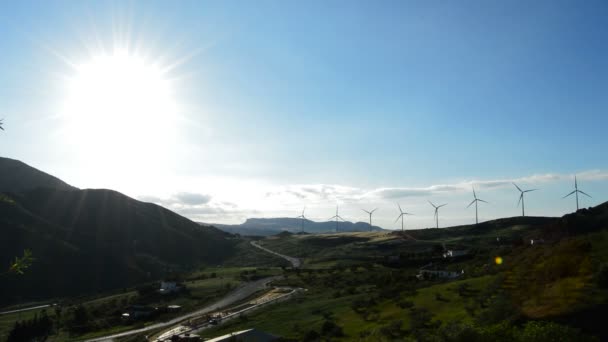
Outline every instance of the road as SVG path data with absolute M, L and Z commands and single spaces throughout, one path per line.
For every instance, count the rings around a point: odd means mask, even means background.
M 301 265 L 301 260 L 298 258 L 296 258 L 284 255 L 271 250 L 261 246 L 254 241 L 251 241 L 251 245 L 252 245 L 262 250 L 280 257 L 290 262 L 294 268 L 299 268 Z
M 91 342 L 110 341 L 116 338 L 118 338 L 141 333 L 173 325 L 190 318 L 206 314 L 228 306 L 234 303 L 244 299 L 265 288 L 269 282 L 279 278 L 279 276 L 275 276 L 273 277 L 268 277 L 244 284 L 215 303 L 195 311 L 175 318 L 169 321 L 155 324 L 142 328 L 97 338 L 86 340 L 86 342 Z
M 46 305 L 42 305 L 31 307 L 21 309 L 13 310 L 8 311 L 0 312 L 0 315 L 10 314 L 15 313 L 28 311 L 37 309 L 46 308 L 51 306 L 51 304 L 47 304 Z M 52 304 L 52 305 L 56 305 L 54 304 Z

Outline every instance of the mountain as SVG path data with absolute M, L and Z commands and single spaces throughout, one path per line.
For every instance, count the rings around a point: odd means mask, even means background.
M 244 223 L 236 225 L 212 224 L 222 230 L 230 233 L 251 236 L 265 236 L 277 234 L 283 231 L 296 232 L 300 232 L 302 221 L 298 218 L 249 218 Z M 328 233 L 336 231 L 336 225 L 335 221 L 320 222 L 316 222 L 308 220 L 304 220 L 304 231 L 308 233 Z M 339 232 L 355 232 L 370 231 L 370 224 L 361 222 L 354 223 L 350 222 L 340 222 L 338 228 Z M 374 225 L 371 230 L 376 231 L 382 231 L 383 229 Z
M 78 190 L 76 188 L 51 175 L 30 166 L 20 161 L 8 158 L 0 157 L 0 192 L 21 192 L 30 190 L 41 187 L 68 190 Z
M 234 253 L 234 239 L 228 234 L 210 226 L 203 226 L 155 204 L 140 202 L 113 190 L 95 189 L 79 190 L 68 186 L 63 182 L 17 161 L 7 166 L 5 161 L 3 171 L 20 168 L 27 179 L 33 175 L 44 187 L 31 188 L 26 181 L 10 174 L 21 185 L 18 192 L 4 192 L 0 194 L 0 264 L 8 266 L 15 256 L 21 255 L 24 249 L 31 249 L 36 260 L 23 276 L 4 273 L 0 275 L 0 302 L 21 301 L 90 293 L 129 286 L 145 281 L 158 279 L 170 272 L 181 271 L 204 264 L 211 265 L 219 264 Z M 56 183 L 57 189 L 47 186 Z M 0 172 L 0 178 L 8 176 Z

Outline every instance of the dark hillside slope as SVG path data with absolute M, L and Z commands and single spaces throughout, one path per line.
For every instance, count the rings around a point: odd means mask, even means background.
M 414 238 L 422 240 L 430 240 L 465 237 L 470 236 L 477 236 L 489 234 L 505 234 L 511 232 L 519 232 L 528 231 L 535 228 L 539 229 L 548 225 L 559 222 L 559 218 L 553 217 L 511 217 L 509 218 L 503 218 L 490 221 L 482 222 L 476 225 L 467 225 L 444 228 L 435 228 L 411 230 L 406 231 Z
M 0 201 L 0 230 L 3 237 L 0 241 L 0 263 L 7 266 L 14 257 L 23 253 L 23 249 L 32 249 L 36 261 L 24 276 L 9 275 L 0 284 L 1 302 L 72 295 L 124 287 L 141 282 L 160 278 L 168 272 L 185 269 L 202 264 L 218 264 L 234 253 L 234 243 L 229 234 L 212 227 L 202 226 L 157 205 L 138 201 L 117 192 L 108 190 L 76 190 L 68 191 L 45 188 L 38 188 L 19 195 L 5 193 Z
M 71 186 L 59 179 L 46 173 L 32 167 L 20 161 L 8 158 L 0 157 L 0 192 L 12 192 L 16 193 L 26 191 L 40 187 L 51 188 L 66 190 L 76 190 L 76 188 Z

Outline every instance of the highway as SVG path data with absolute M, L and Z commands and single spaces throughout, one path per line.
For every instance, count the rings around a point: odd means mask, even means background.
M 42 305 L 31 307 L 20 309 L 13 310 L 0 312 L 0 315 L 10 314 L 15 313 L 28 311 L 38 309 L 50 307 L 51 306 L 56 304 L 45 304 L 47 305 Z
M 290 262 L 294 268 L 299 268 L 301 265 L 301 260 L 298 258 L 287 256 L 276 252 L 266 248 L 256 243 L 255 241 L 251 241 L 251 245 L 252 245 L 262 250 L 280 257 Z
M 279 278 L 279 276 L 272 276 L 244 284 L 218 301 L 212 304 L 200 309 L 178 317 L 166 322 L 158 323 L 142 328 L 127 331 L 106 336 L 86 340 L 86 342 L 93 342 L 110 341 L 114 339 L 131 335 L 138 334 L 157 329 L 173 325 L 190 318 L 206 314 L 228 306 L 234 303 L 242 300 L 250 296 L 256 292 L 265 289 L 268 283 Z

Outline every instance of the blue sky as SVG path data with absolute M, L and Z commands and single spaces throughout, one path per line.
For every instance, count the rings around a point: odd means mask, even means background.
M 350 220 L 364 220 L 363 207 L 381 207 L 374 222 L 395 229 L 396 201 L 416 213 L 411 226 L 423 228 L 432 224 L 432 209 L 426 201 L 448 202 L 442 221 L 445 225 L 471 222 L 470 187 L 475 185 L 491 204 L 480 215 L 484 219 L 516 215 L 517 194 L 509 182 L 514 179 L 529 187 L 542 187 L 529 201 L 531 215 L 561 215 L 572 209 L 573 203 L 558 198 L 569 192 L 572 174 L 581 173 L 581 186 L 594 197 L 583 201 L 583 205 L 598 205 L 608 197 L 608 141 L 605 131 L 608 126 L 608 48 L 607 4 L 601 1 L 451 1 L 304 1 L 64 2 L 30 2 L 0 3 L 0 115 L 5 121 L 0 155 L 22 160 L 82 188 L 113 188 L 135 197 L 155 201 L 192 218 L 209 222 L 237 222 L 252 216 L 294 216 L 306 204 L 312 219 L 329 218 L 337 201 Z M 171 95 L 179 109 L 161 119 L 171 129 L 157 131 L 138 116 L 128 122 L 128 134 L 115 132 L 116 127 L 74 126 L 64 114 L 66 80 L 74 76 L 75 66 L 119 45 L 149 61 L 173 67 L 164 75 L 171 80 Z M 122 116 L 111 117 L 120 124 Z

